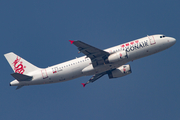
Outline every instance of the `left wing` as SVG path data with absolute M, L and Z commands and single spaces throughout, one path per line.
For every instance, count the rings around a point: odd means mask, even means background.
M 84 87 L 88 84 L 94 82 L 95 81 L 106 74 L 106 72 L 102 72 L 104 73 L 96 74 L 90 79 L 90 80 L 85 83 L 81 83 L 83 86 Z
M 70 44 L 73 44 L 78 47 L 79 52 L 81 52 L 85 54 L 85 55 L 91 59 L 93 66 L 93 67 L 97 67 L 96 66 L 104 64 L 104 61 L 110 54 L 107 52 L 94 47 L 85 43 L 81 41 L 76 41 L 68 40 L 72 43 Z

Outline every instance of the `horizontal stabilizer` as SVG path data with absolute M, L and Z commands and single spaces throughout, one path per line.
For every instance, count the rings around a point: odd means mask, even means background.
M 22 88 L 24 86 L 18 86 L 16 89 L 16 90 Z
M 32 80 L 33 77 L 32 76 L 28 76 L 23 74 L 17 73 L 13 73 L 11 74 L 16 80 L 21 81 L 28 81 Z

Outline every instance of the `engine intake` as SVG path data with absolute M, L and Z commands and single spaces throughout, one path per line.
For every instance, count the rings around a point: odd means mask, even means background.
M 108 72 L 109 79 L 114 78 L 122 77 L 131 73 L 132 73 L 130 65 L 122 65 L 121 67 L 117 68 L 109 73 Z

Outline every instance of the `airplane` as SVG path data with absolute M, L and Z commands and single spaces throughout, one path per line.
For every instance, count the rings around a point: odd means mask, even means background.
M 172 46 L 176 43 L 176 39 L 172 37 L 168 37 L 161 34 L 151 35 L 122 44 L 103 50 L 97 48 L 78 40 L 74 41 L 73 40 L 69 40 L 70 43 L 73 44 L 78 48 L 79 52 L 86 55 L 69 61 L 65 62 L 46 68 L 39 68 L 17 55 L 12 52 L 5 54 L 4 55 L 7 60 L 14 71 L 11 75 L 16 79 L 10 82 L 10 86 L 17 86 L 16 90 L 24 86 L 46 84 L 62 82 L 74 79 L 80 77 L 93 75 L 86 83 L 81 83 L 84 87 L 88 84 L 93 82 L 107 74 L 109 79 L 122 77 L 132 73 L 131 68 L 129 64 L 126 63 L 146 56 L 151 55 L 164 50 Z

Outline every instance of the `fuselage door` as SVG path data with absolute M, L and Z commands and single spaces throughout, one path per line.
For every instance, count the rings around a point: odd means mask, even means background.
M 43 79 L 49 78 L 48 77 L 46 70 L 47 69 L 42 69 L 44 70 L 41 70 L 42 75 Z
M 149 40 L 151 45 L 156 44 L 156 42 L 153 36 L 148 36 Z

